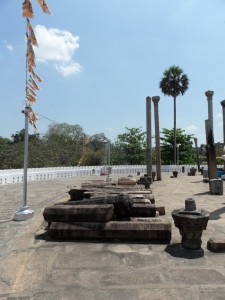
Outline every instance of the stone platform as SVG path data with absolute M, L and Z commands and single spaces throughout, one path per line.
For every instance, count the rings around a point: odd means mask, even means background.
M 76 242 L 66 241 L 54 241 L 46 240 L 45 231 L 47 223 L 43 221 L 43 211 L 46 206 L 50 206 L 57 202 L 68 201 L 68 186 L 81 186 L 82 182 L 86 181 L 88 177 L 70 178 L 28 183 L 28 204 L 35 212 L 34 218 L 23 222 L 11 221 L 15 211 L 19 209 L 22 202 L 22 194 L 23 188 L 21 184 L 0 186 L 0 197 L 1 201 L 0 212 L 0 300 L 65 300 L 69 299 L 84 300 L 165 300 L 203 300 L 208 299 L 217 300 L 225 298 L 225 252 L 213 252 L 207 249 L 208 240 L 213 238 L 211 243 L 222 242 L 225 236 L 225 199 L 223 195 L 209 195 L 209 184 L 202 181 L 203 177 L 197 172 L 195 177 L 179 173 L 177 178 L 170 178 L 171 174 L 162 173 L 162 181 L 155 181 L 151 186 L 157 205 L 165 207 L 166 215 L 159 217 L 172 222 L 172 238 L 170 244 L 139 242 L 107 242 L 97 241 L 93 242 L 83 241 Z M 197 251 L 184 250 L 181 246 L 181 239 L 178 229 L 174 226 L 171 215 L 172 210 L 184 207 L 184 200 L 189 197 L 194 198 L 198 207 L 211 212 L 207 228 L 202 237 L 202 248 Z M 93 176 L 89 179 L 102 179 L 102 176 Z

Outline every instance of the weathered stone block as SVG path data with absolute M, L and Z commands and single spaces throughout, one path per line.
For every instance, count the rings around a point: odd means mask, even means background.
M 86 221 L 92 222 L 90 221 L 99 222 L 105 222 L 111 220 L 114 214 L 114 206 L 110 204 L 103 204 L 101 205 L 57 205 L 46 207 L 43 213 L 44 219 L 48 223 L 52 222 L 69 221 Z
M 207 245 L 207 249 L 213 252 L 225 252 L 225 238 L 212 238 L 208 240 Z
M 169 221 L 159 222 L 147 222 L 142 221 L 138 222 L 118 221 L 110 221 L 106 223 L 77 222 L 69 223 L 55 222 L 51 223 L 49 230 L 49 237 L 57 239 L 117 239 L 121 240 L 144 241 L 158 241 L 165 242 L 169 243 L 171 239 L 171 224 Z
M 84 197 L 84 193 L 88 190 L 84 189 L 71 189 L 68 193 L 70 196 L 71 200 L 75 201 L 76 200 L 82 200 Z
M 124 177 L 118 179 L 118 185 L 129 185 L 133 186 L 137 184 L 136 183 L 135 181 L 125 177 L 123 178 Z
M 156 213 L 156 208 L 154 204 L 147 204 L 137 203 L 133 203 L 130 209 L 130 216 L 133 217 L 155 217 Z

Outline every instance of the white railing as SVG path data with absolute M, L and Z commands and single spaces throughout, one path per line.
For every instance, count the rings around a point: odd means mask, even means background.
M 121 176 L 129 174 L 136 174 L 138 173 L 143 174 L 147 172 L 146 165 L 118 165 L 114 166 L 107 167 L 103 166 L 93 166 L 71 167 L 62 167 L 40 168 L 28 168 L 27 180 L 30 181 L 46 180 L 80 176 L 97 175 L 104 174 L 108 172 L 112 174 L 121 174 Z M 19 183 L 23 182 L 23 169 L 10 169 L 6 170 L 0 170 L 0 185 Z M 187 172 L 193 167 L 197 168 L 197 165 L 187 165 L 183 166 L 169 165 L 161 165 L 161 172 L 170 172 L 174 171 L 183 172 Z M 153 165 L 151 170 L 155 171 L 157 166 Z M 223 168 L 223 166 L 217 166 L 219 167 Z

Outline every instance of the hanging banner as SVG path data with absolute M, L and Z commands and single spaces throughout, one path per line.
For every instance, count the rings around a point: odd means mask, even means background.
M 35 97 L 38 95 L 34 92 L 35 91 L 28 86 L 26 88 L 26 91 L 33 96 Z
M 28 80 L 31 84 L 34 89 L 36 90 L 40 90 L 40 89 L 32 77 L 31 75 L 29 80 Z
M 30 0 L 25 0 L 22 5 L 22 15 L 23 17 L 32 18 L 34 17 L 32 5 Z
M 27 17 L 27 27 L 29 31 L 27 38 L 32 42 L 30 43 L 34 46 L 37 46 L 38 48 L 38 45 L 36 37 L 34 33 L 34 32 L 33 28 L 29 19 Z
M 31 107 L 27 107 L 29 108 L 26 108 L 25 113 L 26 117 L 27 117 L 30 124 L 36 129 L 37 129 L 36 124 L 37 118 L 36 113 L 34 113 Z
M 51 15 L 51 13 L 45 1 L 43 0 L 37 0 L 38 3 L 41 7 L 43 12 L 47 14 Z
M 32 5 L 31 0 L 25 0 L 22 4 L 22 16 L 27 18 L 27 30 L 26 34 L 27 40 L 27 50 L 26 54 L 27 70 L 27 74 L 30 73 L 29 80 L 26 79 L 26 96 L 27 106 L 25 112 L 25 114 L 28 119 L 30 124 L 36 129 L 36 122 L 37 118 L 31 107 L 37 101 L 36 96 L 35 90 L 40 90 L 39 86 L 36 83 L 34 79 L 38 80 L 38 82 L 42 82 L 42 79 L 38 75 L 33 69 L 33 67 L 36 67 L 35 58 L 35 53 L 33 47 L 34 46 L 38 47 L 38 43 L 31 23 L 29 19 L 34 17 L 33 9 Z M 51 13 L 46 2 L 43 0 L 37 0 L 37 2 L 40 6 L 43 12 L 47 14 L 51 15 Z
M 32 67 L 33 66 L 28 66 L 28 72 L 30 72 L 33 76 L 33 77 L 39 81 L 39 82 L 43 82 L 43 81 L 34 71 Z

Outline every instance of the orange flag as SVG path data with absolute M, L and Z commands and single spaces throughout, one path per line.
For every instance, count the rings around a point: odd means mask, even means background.
M 30 94 L 35 97 L 38 95 L 28 86 L 26 88 L 26 92 Z
M 35 114 L 30 106 L 29 109 L 28 107 L 25 111 L 25 114 L 28 119 L 29 123 L 36 129 L 37 129 L 36 124 L 37 119 L 36 112 Z
M 31 42 L 31 44 L 38 47 L 38 45 L 36 37 L 34 33 L 34 31 L 29 19 L 27 17 L 27 27 L 29 31 L 28 37 L 27 37 Z
M 35 89 L 34 88 L 31 84 L 31 83 L 27 81 L 27 84 L 26 84 L 28 88 L 32 90 L 34 93 Z
M 32 5 L 30 1 L 31 0 L 25 0 L 22 5 L 22 15 L 23 17 L 32 18 L 34 17 Z
M 45 1 L 43 0 L 37 0 L 38 3 L 41 7 L 43 12 L 47 14 L 51 15 L 51 13 Z
M 32 77 L 31 75 L 30 78 L 28 81 L 31 82 L 31 86 L 32 85 L 34 89 L 39 90 L 40 90 L 40 89 Z
M 31 56 L 27 54 L 27 61 L 28 67 L 31 66 L 32 67 L 36 67 L 35 61 L 33 56 L 32 58 Z
M 33 76 L 33 77 L 39 81 L 40 82 L 42 82 L 42 79 L 36 74 L 31 66 L 28 66 L 28 72 L 30 72 Z
M 27 56 L 34 60 L 35 60 L 35 54 L 31 43 L 29 39 L 28 41 L 27 46 Z
M 28 102 L 32 103 L 30 104 L 36 103 L 36 98 L 33 96 L 29 94 L 28 93 L 26 97 L 28 101 Z

